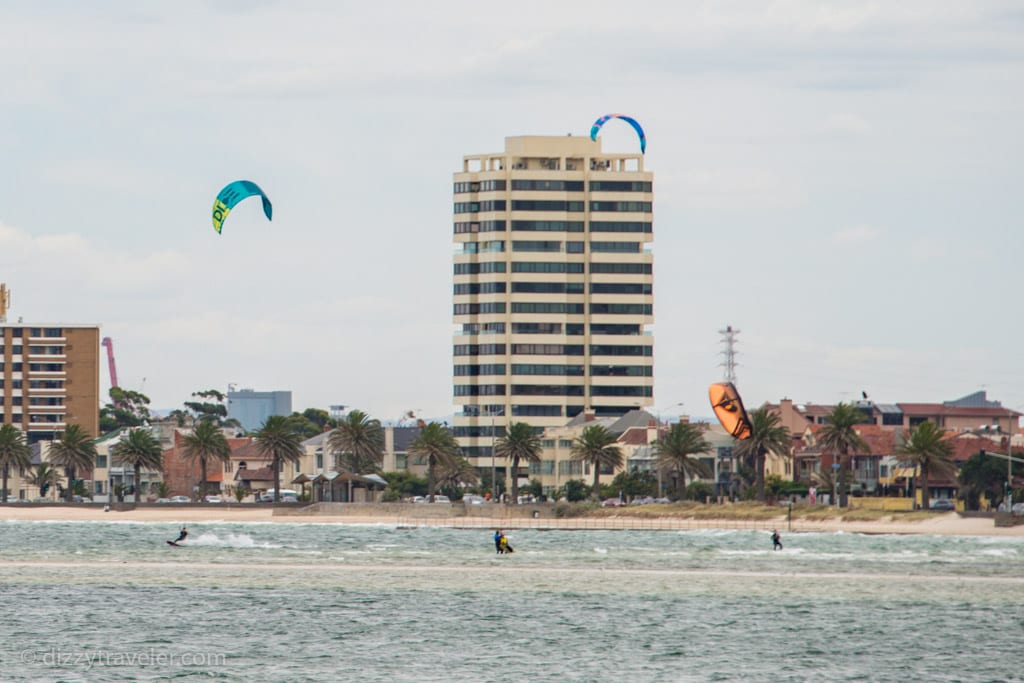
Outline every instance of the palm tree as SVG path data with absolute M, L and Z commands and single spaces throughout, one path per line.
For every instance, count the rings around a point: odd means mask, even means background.
M 851 452 L 866 452 L 870 448 L 855 430 L 855 425 L 865 422 L 868 418 L 852 405 L 840 402 L 826 418 L 827 423 L 817 435 L 817 441 L 822 447 L 838 454 L 840 467 L 838 483 L 839 487 L 838 494 L 840 507 L 846 507 L 848 503 L 847 495 L 850 476 Z
M 458 489 L 463 485 L 476 485 L 479 481 L 480 477 L 475 466 L 463 457 L 456 457 L 449 466 L 440 468 L 438 477 L 439 481 L 439 488 L 443 490 L 446 488 Z
M 359 410 L 353 410 L 342 418 L 327 439 L 327 446 L 335 455 L 336 466 L 357 474 L 371 473 L 378 471 L 383 458 L 384 444 L 384 432 L 380 421 Z
M 302 457 L 301 437 L 293 428 L 285 416 L 269 416 L 254 436 L 254 442 L 258 451 L 265 459 L 270 461 L 270 465 L 274 473 L 274 503 L 279 502 L 280 488 L 280 473 L 283 463 L 298 463 Z
M 142 494 L 141 477 L 141 469 L 145 467 L 152 470 L 161 470 L 163 465 L 162 450 L 159 443 L 148 428 L 141 427 L 130 430 L 122 441 L 115 445 L 112 449 L 112 454 L 124 465 L 133 466 L 134 474 L 135 505 L 141 501 Z
M 542 452 L 541 440 L 530 425 L 524 422 L 517 422 L 509 425 L 505 436 L 497 440 L 495 444 L 495 452 L 499 457 L 512 461 L 512 482 L 511 497 L 513 503 L 518 503 L 518 478 L 520 459 L 530 463 L 540 462 L 540 456 Z
M 691 456 L 709 452 L 713 447 L 704 437 L 703 431 L 698 425 L 680 422 L 672 425 L 667 432 L 654 443 L 654 453 L 656 457 L 656 465 L 661 471 L 675 474 L 680 499 L 685 498 L 686 484 L 687 477 L 710 476 L 711 472 L 704 462 Z
M 737 455 L 744 458 L 752 457 L 756 474 L 757 497 L 760 502 L 765 502 L 765 461 L 768 453 L 789 453 L 791 446 L 791 436 L 788 428 L 781 424 L 781 415 L 766 408 L 761 408 L 750 413 L 751 429 L 751 436 L 739 442 L 736 448 Z
M 920 478 L 922 493 L 922 509 L 929 509 L 929 474 L 933 473 L 940 476 L 955 479 L 957 475 L 957 467 L 951 458 L 953 451 L 953 445 L 943 437 L 947 432 L 931 422 L 923 422 L 911 431 L 907 441 L 896 449 L 895 453 L 901 465 L 920 468 Z
M 428 468 L 428 496 L 431 503 L 434 499 L 435 489 L 435 470 L 439 466 L 445 469 L 451 468 L 455 460 L 460 456 L 461 452 L 457 442 L 450 432 L 441 423 L 431 422 L 422 427 L 420 433 L 409 445 L 408 452 L 414 456 L 427 458 Z
M 7 490 L 8 480 L 11 468 L 29 468 L 31 464 L 31 448 L 27 445 L 23 432 L 12 424 L 0 424 L 0 470 L 2 470 L 2 489 L 0 489 L 0 502 L 7 504 Z
M 574 442 L 570 450 L 571 459 L 590 463 L 594 470 L 592 493 L 593 498 L 599 498 L 599 483 L 600 469 L 605 468 L 616 469 L 622 466 L 624 458 L 621 448 L 616 444 L 618 437 L 602 425 L 591 425 L 583 430 L 581 434 Z
M 55 465 L 63 467 L 68 481 L 68 486 L 65 492 L 66 500 L 70 502 L 72 498 L 75 478 L 78 471 L 92 471 L 95 463 L 97 453 L 95 444 L 89 434 L 77 424 L 69 424 L 59 439 L 51 443 L 49 451 L 49 461 Z
M 223 432 L 215 421 L 203 420 L 197 423 L 192 431 L 183 438 L 183 458 L 193 465 L 198 460 L 201 472 L 199 495 L 200 502 L 204 499 L 207 482 L 207 463 L 211 461 L 222 465 L 230 461 L 231 449 Z
M 28 478 L 28 483 L 39 488 L 40 493 L 40 497 L 45 497 L 48 491 L 51 487 L 55 487 L 60 483 L 62 475 L 59 470 L 51 466 L 45 462 L 41 462 L 33 473 Z
M 820 490 L 831 491 L 833 498 L 836 498 L 838 483 L 837 478 L 831 470 L 813 471 L 810 475 L 812 483 Z

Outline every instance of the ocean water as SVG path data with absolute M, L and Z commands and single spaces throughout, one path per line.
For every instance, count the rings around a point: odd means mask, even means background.
M 769 533 L 752 531 L 512 531 L 513 555 L 495 555 L 490 531 L 317 524 L 206 523 L 193 526 L 184 548 L 166 546 L 178 527 L 163 523 L 84 523 L 0 521 L 0 681 L 1024 681 L 1024 538 L 869 535 L 838 533 L 783 534 L 784 551 L 772 552 Z

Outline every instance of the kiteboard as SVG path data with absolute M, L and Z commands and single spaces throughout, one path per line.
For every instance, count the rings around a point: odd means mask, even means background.
M 174 547 L 182 547 L 180 544 L 174 541 L 166 541 L 167 544 Z

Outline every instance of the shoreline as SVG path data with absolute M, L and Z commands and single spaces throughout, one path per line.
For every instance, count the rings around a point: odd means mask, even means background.
M 771 519 L 697 519 L 690 517 L 644 517 L 624 515 L 562 518 L 496 517 L 436 517 L 390 514 L 331 515 L 327 514 L 275 514 L 272 506 L 247 508 L 208 506 L 180 507 L 162 509 L 150 507 L 106 512 L 100 507 L 23 507 L 9 505 L 0 507 L 0 521 L 129 522 L 178 524 L 233 523 L 389 525 L 405 528 L 429 527 L 477 529 L 492 528 L 554 530 L 641 530 L 645 531 L 736 530 L 770 531 L 776 527 L 783 533 L 816 532 L 820 533 L 903 534 L 924 534 L 954 536 L 977 536 L 1024 537 L 1024 526 L 996 527 L 992 519 L 962 517 L 952 512 L 917 521 L 902 521 L 892 518 L 874 521 L 811 520 L 795 518 L 789 523 L 784 515 Z

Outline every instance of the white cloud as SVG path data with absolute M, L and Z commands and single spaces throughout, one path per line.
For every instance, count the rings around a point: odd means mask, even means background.
M 840 245 L 850 245 L 868 243 L 874 241 L 882 233 L 879 229 L 869 225 L 862 225 L 848 227 L 832 234 L 832 240 L 833 244 Z
M 842 113 L 831 116 L 822 126 L 822 130 L 828 133 L 859 135 L 869 132 L 871 128 L 870 124 L 863 118 L 857 114 L 849 113 Z

